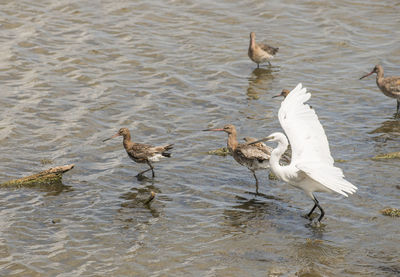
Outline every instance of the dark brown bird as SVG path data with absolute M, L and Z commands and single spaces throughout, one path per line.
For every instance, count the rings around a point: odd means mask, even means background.
M 378 87 L 379 87 L 383 94 L 389 97 L 397 99 L 397 103 L 396 116 L 399 116 L 400 100 L 400 77 L 384 77 L 384 71 L 381 65 L 376 65 L 373 70 L 369 73 L 361 77 L 360 80 L 371 75 L 375 72 L 377 74 L 376 81 Z
M 285 89 L 283 89 L 281 93 L 278 95 L 272 96 L 272 98 L 281 97 L 286 98 L 287 96 L 290 92 L 289 90 Z
M 283 99 L 285 99 L 291 91 L 286 89 L 283 89 L 280 94 L 273 96 L 271 97 L 274 98 L 279 97 L 283 97 Z M 313 108 L 310 104 L 310 108 L 313 109 Z
M 267 62 L 271 67 L 271 64 L 269 60 L 272 59 L 279 49 L 262 43 L 256 43 L 255 38 L 256 37 L 254 32 L 250 32 L 250 39 L 248 51 L 248 55 L 251 60 L 256 63 L 257 63 L 257 68 L 259 68 L 259 64 Z
M 170 144 L 162 146 L 154 146 L 146 144 L 136 143 L 131 141 L 131 136 L 129 130 L 126 128 L 121 128 L 116 134 L 111 137 L 107 139 L 103 140 L 103 142 L 119 136 L 123 136 L 123 145 L 128 155 L 131 159 L 137 163 L 146 163 L 150 168 L 141 172 L 136 175 L 139 177 L 144 173 L 150 170 L 152 171 L 152 177 L 155 177 L 154 171 L 154 167 L 152 166 L 151 162 L 159 162 L 160 158 L 167 157 L 171 157 L 171 154 L 167 151 L 173 148 L 173 144 Z
M 272 149 L 265 145 L 264 143 L 251 145 L 243 144 L 239 144 L 237 140 L 237 134 L 236 129 L 233 125 L 229 124 L 219 129 L 207 129 L 202 131 L 225 131 L 228 135 L 227 146 L 234 159 L 240 164 L 247 167 L 253 174 L 256 181 L 256 192 L 258 195 L 258 181 L 257 177 L 255 173 L 256 170 L 265 169 L 269 168 L 269 160 Z

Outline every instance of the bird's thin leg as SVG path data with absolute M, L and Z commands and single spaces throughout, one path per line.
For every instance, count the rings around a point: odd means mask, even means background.
M 397 100 L 397 106 L 396 115 L 398 116 L 399 115 L 400 101 L 400 100 Z
M 141 176 L 144 175 L 142 174 L 151 170 L 151 168 L 147 169 L 137 174 L 137 176 Z
M 313 194 L 314 199 L 313 199 L 315 204 L 312 210 L 312 211 L 316 208 L 314 207 L 318 207 L 320 209 L 321 213 L 319 218 L 318 219 L 319 223 L 321 221 L 325 214 L 324 210 L 322 208 L 319 204 L 319 202 Z
M 149 165 L 150 169 L 148 169 L 152 171 L 152 176 L 154 179 L 155 176 L 153 168 L 154 170 L 154 168 L 148 160 L 147 163 Z
M 307 214 L 307 218 L 310 218 L 313 212 L 317 206 L 316 202 L 313 207 L 309 213 Z
M 253 175 L 256 181 L 256 194 L 258 194 L 258 181 L 257 177 L 255 173 L 256 172 L 252 170 Z
M 269 60 L 268 62 L 269 66 L 272 66 Z
M 257 62 L 257 68 L 259 68 L 259 64 Z

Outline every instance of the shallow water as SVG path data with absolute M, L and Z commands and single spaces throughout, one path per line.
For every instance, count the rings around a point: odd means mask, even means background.
M 291 1 L 220 1 L 62 1 L 1 1 L 0 112 L 0 178 L 4 181 L 57 165 L 75 163 L 76 167 L 62 178 L 65 186 L 49 189 L 0 189 L 0 275 L 5 276 L 396 276 L 400 274 L 399 220 L 379 214 L 384 207 L 399 207 L 400 163 L 396 160 L 371 160 L 374 155 L 400 150 L 400 121 L 394 118 L 396 100 L 385 97 L 376 86 L 374 77 L 358 81 L 378 63 L 383 65 L 386 76 L 400 75 L 400 6 L 398 1 Z M 301 192 L 279 181 L 269 180 L 266 172 L 258 172 L 261 196 L 254 196 L 255 186 L 251 173 L 231 158 L 206 155 L 207 151 L 226 145 L 226 134 L 202 133 L 201 129 L 234 123 L 241 137 L 261 137 L 281 128 L 276 118 L 280 100 L 270 98 L 285 88 L 292 88 L 301 81 L 313 95 L 310 101 L 325 128 L 333 155 L 349 180 L 359 188 L 358 193 L 348 198 L 320 193 L 319 199 L 326 212 L 322 228 L 311 228 L 303 216 L 312 206 L 312 202 Z M 154 144 L 175 143 L 172 159 L 156 164 L 156 179 L 138 180 L 133 176 L 145 166 L 132 163 L 124 152 L 120 138 L 104 143 L 100 142 L 115 133 L 121 127 L 129 127 L 135 141 Z M 247 58 L 248 36 L 254 30 L 259 41 L 265 40 L 281 49 L 270 67 L 259 68 Z M 151 191 L 158 193 L 151 205 L 143 204 Z M 53 160 L 53 164 L 41 165 L 43 159 Z

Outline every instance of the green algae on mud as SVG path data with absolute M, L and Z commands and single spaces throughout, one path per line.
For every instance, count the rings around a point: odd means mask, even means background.
M 18 188 L 23 187 L 29 187 L 44 186 L 57 185 L 62 184 L 62 174 L 70 170 L 74 167 L 74 164 L 69 164 L 71 165 L 58 166 L 29 176 L 4 182 L 0 184 L 0 187 L 14 187 Z
M 230 155 L 230 153 L 227 147 L 224 147 L 220 148 L 213 150 L 208 151 L 207 154 L 211 155 L 224 156 Z
M 400 217 L 400 209 L 394 208 L 385 208 L 380 211 L 382 215 L 394 217 Z
M 375 156 L 372 158 L 373 160 L 390 159 L 400 159 L 400 151 L 398 152 L 392 152 L 384 154 L 380 154 Z

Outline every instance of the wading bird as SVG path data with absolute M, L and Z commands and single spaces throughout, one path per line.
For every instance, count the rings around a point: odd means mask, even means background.
M 384 95 L 388 96 L 389 97 L 397 99 L 397 103 L 396 116 L 399 116 L 400 100 L 400 76 L 398 77 L 384 77 L 384 71 L 381 65 L 376 65 L 373 70 L 369 73 L 361 77 L 360 80 L 371 75 L 374 73 L 378 74 L 377 75 L 376 80 L 377 85 Z
M 272 59 L 279 49 L 262 43 L 256 43 L 255 38 L 256 37 L 254 32 L 250 32 L 250 39 L 248 51 L 248 55 L 251 60 L 256 63 L 257 63 L 257 68 L 259 68 L 259 64 L 267 62 L 271 67 L 271 64 L 269 60 Z
M 239 144 L 237 140 L 237 134 L 236 129 L 234 125 L 228 124 L 222 128 L 212 129 L 207 129 L 202 131 L 222 131 L 228 134 L 227 146 L 234 159 L 240 164 L 247 167 L 253 174 L 256 181 L 256 192 L 258 195 L 258 180 L 255 171 L 269 168 L 269 162 L 270 154 L 272 149 L 264 144 L 260 144 L 248 145 L 247 143 L 243 144 Z
M 128 155 L 131 159 L 137 163 L 146 163 L 150 168 L 141 172 L 136 175 L 139 177 L 144 173 L 151 170 L 153 179 L 155 177 L 154 168 L 151 163 L 154 162 L 159 162 L 160 158 L 167 157 L 171 157 L 171 154 L 167 151 L 173 148 L 173 144 L 170 144 L 162 146 L 154 146 L 146 144 L 136 143 L 131 141 L 131 136 L 129 130 L 126 128 L 121 128 L 116 134 L 111 137 L 102 141 L 104 142 L 111 139 L 119 136 L 123 136 L 123 145 Z
M 353 193 L 358 189 L 345 179 L 341 169 L 334 166 L 334 161 L 330 153 L 329 144 L 323 128 L 319 121 L 315 111 L 304 103 L 310 99 L 311 94 L 306 92 L 306 88 L 302 88 L 301 82 L 292 90 L 281 104 L 278 114 L 279 121 L 288 138 L 282 133 L 276 132 L 262 139 L 249 144 L 267 141 L 276 141 L 279 145 L 271 152 L 270 163 L 271 169 L 277 177 L 295 187 L 302 189 L 314 202 L 314 206 L 307 215 L 309 219 L 317 206 L 321 213 L 318 219 L 318 223 L 321 221 L 325 213 L 313 193 L 316 192 L 336 192 L 345 196 Z M 288 166 L 281 166 L 279 163 L 280 158 L 288 146 L 288 139 L 289 139 L 292 151 L 291 162 Z
M 279 95 L 272 96 L 272 98 L 281 97 L 286 98 L 287 96 L 290 92 L 289 90 L 285 89 L 283 89 Z

